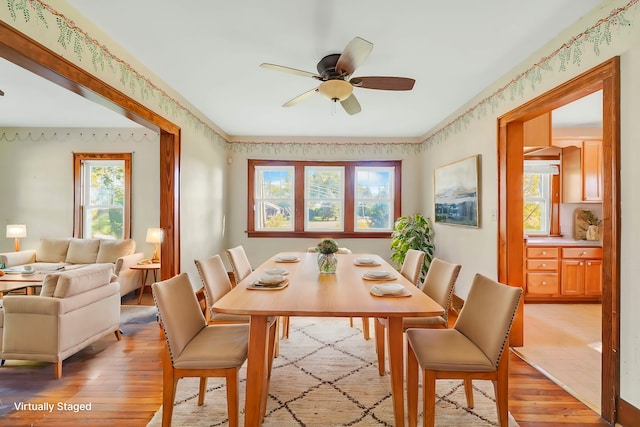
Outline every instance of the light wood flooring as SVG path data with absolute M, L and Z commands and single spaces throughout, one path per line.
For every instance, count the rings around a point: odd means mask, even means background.
M 525 333 L 524 346 L 514 349 L 526 361 L 544 371 L 557 383 L 600 414 L 601 402 L 601 368 L 602 362 L 601 345 L 602 314 L 600 304 L 525 304 Z
M 43 402 L 92 403 L 92 410 L 83 412 L 55 411 L 51 414 L 40 411 L 11 411 L 0 417 L 0 426 L 52 426 L 101 425 L 134 427 L 145 426 L 161 405 L 162 385 L 161 356 L 164 344 L 160 329 L 155 323 L 128 326 L 128 331 L 118 343 L 112 334 L 66 360 L 63 366 L 63 377 L 57 381 L 53 377 L 53 369 L 50 364 L 24 363 L 17 366 L 8 363 L 0 369 L 0 405 L 21 402 L 39 403 Z M 608 425 L 592 410 L 516 356 L 511 352 L 509 402 L 509 409 L 521 427 L 580 426 L 604 426 Z M 143 304 L 153 305 L 149 294 L 143 296 Z

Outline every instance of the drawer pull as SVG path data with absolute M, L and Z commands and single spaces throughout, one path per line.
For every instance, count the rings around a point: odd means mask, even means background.
M 542 281 L 541 284 L 542 286 L 546 286 L 547 284 L 547 282 L 546 281 Z
M 593 264 L 591 262 L 587 262 L 587 265 L 590 266 Z
M 542 262 L 541 267 L 545 268 L 543 267 L 546 267 L 546 265 L 547 264 L 543 263 Z
M 587 253 L 588 252 L 584 251 L 580 254 L 583 256 L 587 255 Z
M 542 251 L 541 253 L 542 255 L 546 255 L 546 251 Z
M 581 266 L 585 264 L 583 262 L 579 262 L 580 267 Z

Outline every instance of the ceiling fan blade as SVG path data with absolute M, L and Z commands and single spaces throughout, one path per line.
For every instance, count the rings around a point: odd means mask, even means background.
M 349 115 L 353 115 L 358 113 L 361 112 L 361 108 L 360 104 L 357 99 L 352 93 L 349 97 L 342 101 L 341 102 L 342 105 L 345 110 Z
M 314 88 L 314 89 L 308 91 L 288 101 L 284 104 L 283 103 L 282 107 L 289 107 L 294 105 L 310 97 L 316 93 L 318 92 L 318 88 Z
M 355 70 L 359 66 L 364 62 L 371 52 L 373 48 L 373 44 L 370 42 L 359 37 L 356 37 L 350 41 L 341 54 L 336 64 L 336 71 L 344 75 L 351 75 Z
M 398 77 L 374 76 L 367 76 L 365 77 L 358 77 L 354 78 L 349 81 L 353 86 L 370 89 L 385 90 L 391 90 L 402 91 L 411 90 L 415 84 L 415 80 L 410 78 Z
M 285 72 L 298 75 L 305 77 L 309 77 L 321 80 L 322 76 L 318 75 L 318 74 L 301 70 L 289 67 L 274 64 L 266 63 L 261 63 L 260 67 L 273 70 Z

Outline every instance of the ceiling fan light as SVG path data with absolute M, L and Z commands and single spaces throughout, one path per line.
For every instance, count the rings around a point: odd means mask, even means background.
M 353 86 L 348 82 L 341 80 L 333 79 L 335 80 L 329 80 L 324 82 L 319 85 L 318 90 L 322 95 L 331 100 L 338 101 L 342 101 L 348 98 L 352 95 L 353 90 Z

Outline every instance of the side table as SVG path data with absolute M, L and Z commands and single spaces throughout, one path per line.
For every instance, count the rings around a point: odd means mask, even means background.
M 141 302 L 149 271 L 153 271 L 154 281 L 157 281 L 157 273 L 161 267 L 161 263 L 153 263 L 149 264 L 139 264 L 129 267 L 133 270 L 139 270 L 142 272 L 141 277 L 141 282 L 140 291 L 138 297 L 138 304 L 142 303 Z

